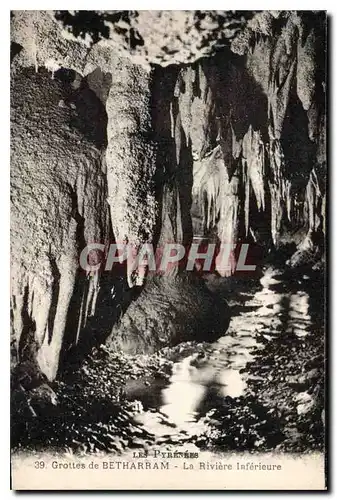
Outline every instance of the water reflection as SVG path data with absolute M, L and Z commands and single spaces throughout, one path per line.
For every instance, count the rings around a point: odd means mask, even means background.
M 161 411 L 168 416 L 168 418 L 178 426 L 181 427 L 196 420 L 196 409 L 205 396 L 206 388 L 206 384 L 202 384 L 199 378 L 199 370 L 191 364 L 195 356 L 189 356 L 182 361 L 174 365 L 172 374 L 169 385 L 162 392 L 162 399 L 164 404 L 161 407 Z M 204 373 L 203 378 L 209 382 L 209 377 Z M 212 377 L 212 373 L 208 374 Z
M 311 295 L 296 284 L 289 284 L 278 270 L 268 267 L 259 282 L 238 285 L 235 293 L 231 293 L 229 303 L 232 310 L 231 323 L 226 335 L 213 344 L 197 345 L 193 354 L 185 357 L 174 365 L 172 375 L 167 386 L 162 389 L 156 409 L 174 426 L 170 433 L 198 433 L 198 421 L 210 409 L 215 407 L 226 398 L 239 398 L 246 395 L 249 381 L 259 378 L 249 370 L 248 366 L 258 356 L 263 356 L 264 349 L 273 341 L 294 345 L 309 333 L 313 327 L 313 321 L 311 315 Z M 149 431 L 153 432 L 155 420 L 154 411 L 150 410 L 151 419 L 146 411 L 140 415 L 138 421 L 143 423 Z M 226 280 L 220 279 L 217 284 L 213 284 L 219 294 L 227 292 Z M 156 435 L 167 432 L 167 427 L 160 432 L 157 427 Z M 268 362 L 265 358 L 266 374 L 268 375 Z M 140 393 L 137 398 L 143 399 Z M 162 419 L 160 424 L 165 424 Z

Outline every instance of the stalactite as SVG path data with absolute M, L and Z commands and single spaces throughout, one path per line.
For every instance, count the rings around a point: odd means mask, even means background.
M 270 78 L 270 82 L 268 100 L 269 98 L 270 127 L 270 131 L 272 138 L 278 140 L 281 136 L 283 128 L 283 124 L 286 112 L 289 102 L 291 87 L 294 81 L 296 65 L 295 52 L 284 61 L 285 51 L 285 45 L 284 40 L 279 39 L 277 46 L 274 50 Z
M 241 201 L 239 195 L 241 181 L 239 172 L 232 177 L 231 181 L 226 184 L 224 191 L 224 201 L 221 205 L 220 220 L 218 227 L 218 233 L 221 243 L 236 245 L 239 240 L 239 226 L 241 207 Z M 217 263 L 216 268 L 220 275 L 227 276 L 233 274 L 235 267 L 235 258 L 232 252 L 229 257 L 229 269 L 222 269 Z
M 161 238 L 159 240 L 158 247 L 161 248 L 167 243 L 171 243 L 173 242 L 182 244 L 184 239 L 179 196 L 179 189 L 176 182 L 171 185 L 166 183 L 163 190 L 162 205 L 161 234 Z M 168 235 L 172 235 L 172 238 L 168 239 Z
M 313 234 L 322 229 L 322 223 L 320 215 L 321 213 L 322 193 L 319 184 L 316 171 L 313 169 L 310 175 L 306 190 L 306 199 L 308 218 L 308 223 L 309 233 Z
M 296 27 L 289 17 L 285 30 L 281 34 L 276 43 L 272 53 L 270 73 L 270 80 L 268 92 L 269 110 L 269 139 L 270 143 L 269 150 L 269 158 L 271 173 L 271 177 L 269 183 L 271 198 L 271 232 L 275 246 L 278 244 L 284 214 L 289 214 L 287 208 L 289 204 L 288 198 L 290 190 L 289 183 L 287 179 L 286 167 L 283 150 L 280 140 L 282 134 L 285 115 L 289 104 L 290 94 L 294 80 L 296 65 L 296 55 L 294 46 L 292 46 L 292 51 L 289 45 L 289 40 L 296 37 L 295 33 Z
M 264 212 L 265 222 L 270 217 L 270 231 L 274 245 L 279 246 L 290 227 L 297 228 L 305 223 L 304 204 L 305 186 L 310 174 L 314 148 L 310 140 L 317 144 L 317 160 L 321 165 L 326 152 L 321 146 L 324 133 L 319 124 L 322 105 L 314 92 L 321 92 L 315 81 L 317 77 L 317 45 L 316 30 L 320 27 L 309 25 L 311 21 L 292 11 L 275 21 L 269 14 L 255 17 L 253 22 L 248 24 L 249 37 L 243 37 L 240 43 L 245 44 L 247 78 L 242 77 L 245 68 L 229 60 L 222 75 L 218 67 L 218 73 L 209 78 L 209 67 L 204 66 L 204 71 L 210 84 L 209 111 L 217 101 L 218 110 L 207 115 L 208 122 L 206 126 L 210 129 L 218 113 L 221 118 L 218 122 L 218 135 L 208 150 L 213 151 L 217 144 L 221 144 L 224 163 L 230 178 L 242 162 L 241 180 L 243 187 L 244 198 L 240 201 L 231 194 L 235 208 L 230 213 L 222 208 L 227 206 L 221 199 L 224 190 L 219 189 L 219 173 L 226 177 L 218 167 L 213 180 L 213 166 L 196 163 L 194 170 L 194 195 L 197 200 L 195 204 L 202 207 L 206 230 L 216 225 L 218 234 L 234 235 L 233 225 L 237 228 L 236 213 L 241 213 L 246 236 L 251 234 L 251 221 L 252 201 L 255 197 L 257 212 Z M 254 112 L 249 105 L 245 116 L 240 113 L 240 92 L 247 97 L 260 104 Z M 249 75 L 255 83 L 248 92 L 245 88 Z M 263 99 L 258 93 L 262 91 L 268 101 L 264 118 Z M 305 120 L 298 103 L 302 103 L 304 111 L 308 112 L 308 125 Z M 309 209 L 321 213 L 320 204 Z M 227 233 L 224 229 L 223 213 L 227 219 Z M 306 196 L 306 206 L 313 202 L 312 197 Z
M 222 152 L 219 145 L 211 154 L 200 161 L 194 162 L 193 181 L 193 195 L 197 198 L 202 209 L 204 226 L 206 230 L 211 229 L 220 216 L 222 203 L 224 202 L 224 188 L 228 180 L 228 175 L 223 160 Z
M 14 115 L 13 226 L 12 298 L 13 328 L 18 346 L 36 342 L 40 367 L 52 379 L 55 375 L 60 351 L 63 347 L 68 313 L 74 311 L 74 333 L 70 343 L 80 343 L 82 334 L 96 314 L 101 280 L 99 275 L 78 275 L 78 252 L 88 241 L 103 241 L 107 237 L 106 198 L 110 206 L 111 221 L 116 241 L 131 244 L 136 252 L 143 243 L 158 243 L 158 248 L 170 241 L 188 245 L 192 241 L 191 205 L 202 226 L 201 237 L 216 238 L 222 243 L 236 243 L 247 237 L 259 242 L 256 219 L 261 215 L 267 240 L 277 246 L 286 240 L 294 242 L 292 232 L 301 229 L 296 263 L 307 249 L 315 255 L 325 227 L 325 88 L 323 60 L 325 34 L 315 16 L 298 12 L 258 13 L 229 47 L 210 58 L 183 65 L 157 66 L 140 65 L 140 59 L 122 59 L 105 43 L 97 43 L 90 49 L 75 39 L 64 39 L 52 13 L 29 14 L 23 11 L 15 14 L 13 22 L 14 41 L 22 47 L 13 64 L 20 83 L 21 66 L 32 67 L 15 91 Z M 65 61 L 80 73 L 71 85 L 60 84 L 58 67 Z M 129 287 L 144 284 L 144 272 L 128 268 Z M 101 155 L 105 148 L 106 122 L 101 103 L 106 104 L 108 145 L 106 153 L 107 187 L 105 183 L 105 165 Z M 221 275 L 230 275 L 235 267 L 233 258 L 231 269 L 216 268 Z M 91 88 L 99 98 L 89 106 Z M 42 63 L 51 71 L 53 79 L 40 69 Z M 79 296 L 73 305 L 75 289 Z
M 301 30 L 301 35 L 298 40 L 297 47 L 297 76 L 296 80 L 297 84 L 297 94 L 303 105 L 303 108 L 307 111 L 309 110 L 313 101 L 315 92 L 316 66 L 316 59 L 315 46 L 316 42 L 314 30 L 310 30 L 309 34 L 305 34 L 303 28 Z
M 296 140 L 294 136 L 288 138 L 292 149 L 288 150 L 286 155 L 294 155 L 299 151 L 301 163 L 298 168 L 303 172 L 303 176 L 309 176 L 311 156 L 309 143 L 305 142 L 306 131 L 301 129 L 306 126 L 304 120 L 298 122 L 290 132 L 285 127 L 285 119 L 295 101 L 293 96 L 296 95 L 308 113 L 308 127 L 307 134 L 312 141 L 316 141 L 316 137 L 320 135 L 317 131 L 317 122 L 319 113 L 314 95 L 317 89 L 315 81 L 317 68 L 316 37 L 315 29 L 319 29 L 319 22 L 313 27 L 309 21 L 296 12 L 292 12 L 282 16 L 281 28 L 277 34 L 273 35 L 276 30 L 272 20 L 265 37 L 258 37 L 252 45 L 253 30 L 261 31 L 251 23 L 247 23 L 250 34 L 245 43 L 252 47 L 247 53 L 247 69 L 261 87 L 268 98 L 268 126 L 269 144 L 264 144 L 268 157 L 269 171 L 267 179 L 267 183 L 271 201 L 271 227 L 274 244 L 278 245 L 282 234 L 284 224 L 287 220 L 292 224 L 294 205 L 294 191 L 298 190 L 298 184 L 303 184 L 296 171 L 292 171 L 296 164 L 296 160 L 285 155 L 283 148 L 283 142 L 285 134 L 300 132 L 301 136 Z M 303 219 L 303 215 L 298 214 L 295 220 Z M 293 145 L 299 142 L 297 150 Z M 260 18 L 256 17 L 254 20 L 255 24 Z M 241 49 L 247 51 L 242 44 Z M 240 42 L 244 43 L 244 36 Z M 294 124 L 297 117 L 293 117 Z
M 239 175 L 234 175 L 230 180 L 225 164 L 221 147 L 217 146 L 208 157 L 194 164 L 194 175 L 193 194 L 198 200 L 203 211 L 204 229 L 205 233 L 216 226 L 216 232 L 221 243 L 232 244 L 236 244 L 238 237 L 240 207 L 239 190 L 240 180 Z M 234 269 L 225 269 L 217 268 L 218 272 L 224 276 L 230 275 Z
M 216 120 L 214 104 L 214 96 L 206 77 L 210 70 L 205 62 L 202 61 L 180 71 L 182 89 L 179 95 L 179 106 L 182 126 L 187 140 L 193 145 L 193 151 L 196 158 L 201 158 L 212 150 L 216 143 L 216 138 L 218 130 L 218 125 Z
M 155 141 L 160 145 L 156 157 L 156 179 L 157 183 L 156 190 L 159 208 L 156 232 L 156 239 L 158 260 L 165 244 L 170 243 L 179 243 L 188 246 L 192 240 L 191 201 L 192 182 L 193 178 L 192 169 L 192 154 L 188 126 L 186 122 L 186 109 L 181 102 L 189 103 L 185 95 L 187 91 L 185 70 L 174 66 L 164 69 L 156 68 L 152 77 L 152 124 Z M 179 272 L 179 266 L 174 266 L 169 272 L 171 278 Z
M 151 119 L 151 95 L 150 91 L 151 79 L 150 73 L 127 60 L 116 65 L 113 76 L 113 80 L 106 105 L 108 117 L 108 145 L 106 155 L 108 187 L 111 218 L 116 242 L 130 244 L 136 252 L 144 242 L 153 243 L 157 218 L 157 205 L 155 197 L 154 177 L 156 169 L 156 148 L 153 138 Z M 128 269 L 128 277 L 129 287 L 143 284 L 143 276 L 138 276 L 138 269 L 133 269 L 131 265 Z
M 246 192 L 245 197 L 245 223 L 246 235 L 248 235 L 249 229 L 249 213 L 250 185 L 256 198 L 257 207 L 259 211 L 265 211 L 265 149 L 261 134 L 259 131 L 254 131 L 250 125 L 248 132 L 244 136 L 242 147 L 243 163 L 245 167 L 245 171 L 244 180 Z

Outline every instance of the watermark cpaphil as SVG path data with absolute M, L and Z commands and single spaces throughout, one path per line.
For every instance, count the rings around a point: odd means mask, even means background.
M 212 243 L 202 244 L 196 243 L 186 246 L 179 243 L 170 242 L 156 248 L 152 243 L 147 243 L 137 246 L 132 244 L 114 243 L 107 245 L 100 243 L 90 243 L 80 253 L 79 262 L 81 269 L 87 272 L 106 271 L 111 271 L 115 265 L 126 265 L 129 271 L 138 270 L 150 271 L 154 273 L 165 274 L 171 271 L 175 266 L 188 271 L 210 272 L 215 269 L 220 273 L 247 272 L 254 272 L 257 266 L 249 255 L 250 243 L 223 243 L 219 245 Z

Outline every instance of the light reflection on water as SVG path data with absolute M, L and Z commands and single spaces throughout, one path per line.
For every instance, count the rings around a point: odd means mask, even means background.
M 160 408 L 163 413 L 167 415 L 170 420 L 178 426 L 181 427 L 196 420 L 197 415 L 196 411 L 204 396 L 206 391 L 206 385 L 199 380 L 199 370 L 190 364 L 195 356 L 189 356 L 174 365 L 173 372 L 168 385 L 162 392 L 163 405 Z M 207 369 L 203 376 L 205 382 L 208 378 L 213 376 L 212 372 L 207 374 Z
M 283 284 L 278 271 L 270 268 L 266 270 L 257 287 L 253 290 L 240 293 L 236 298 L 229 300 L 233 313 L 228 331 L 216 343 L 197 346 L 194 354 L 185 357 L 174 365 L 169 384 L 163 388 L 157 410 L 166 417 L 157 419 L 153 411 L 145 411 L 137 417 L 138 422 L 143 424 L 149 431 L 158 435 L 179 433 L 198 434 L 198 421 L 205 412 L 215 406 L 215 399 L 229 396 L 235 398 L 245 395 L 248 378 L 254 378 L 247 368 L 247 363 L 255 359 L 256 352 L 284 332 L 290 333 L 298 337 L 306 336 L 312 327 L 308 293 L 302 290 L 291 290 Z M 174 425 L 169 433 L 165 424 L 165 419 Z

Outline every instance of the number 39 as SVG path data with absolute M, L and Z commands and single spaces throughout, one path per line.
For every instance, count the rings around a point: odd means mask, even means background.
M 34 462 L 36 470 L 37 469 L 43 469 L 45 466 L 45 462 L 43 461 L 37 461 L 35 462 Z

